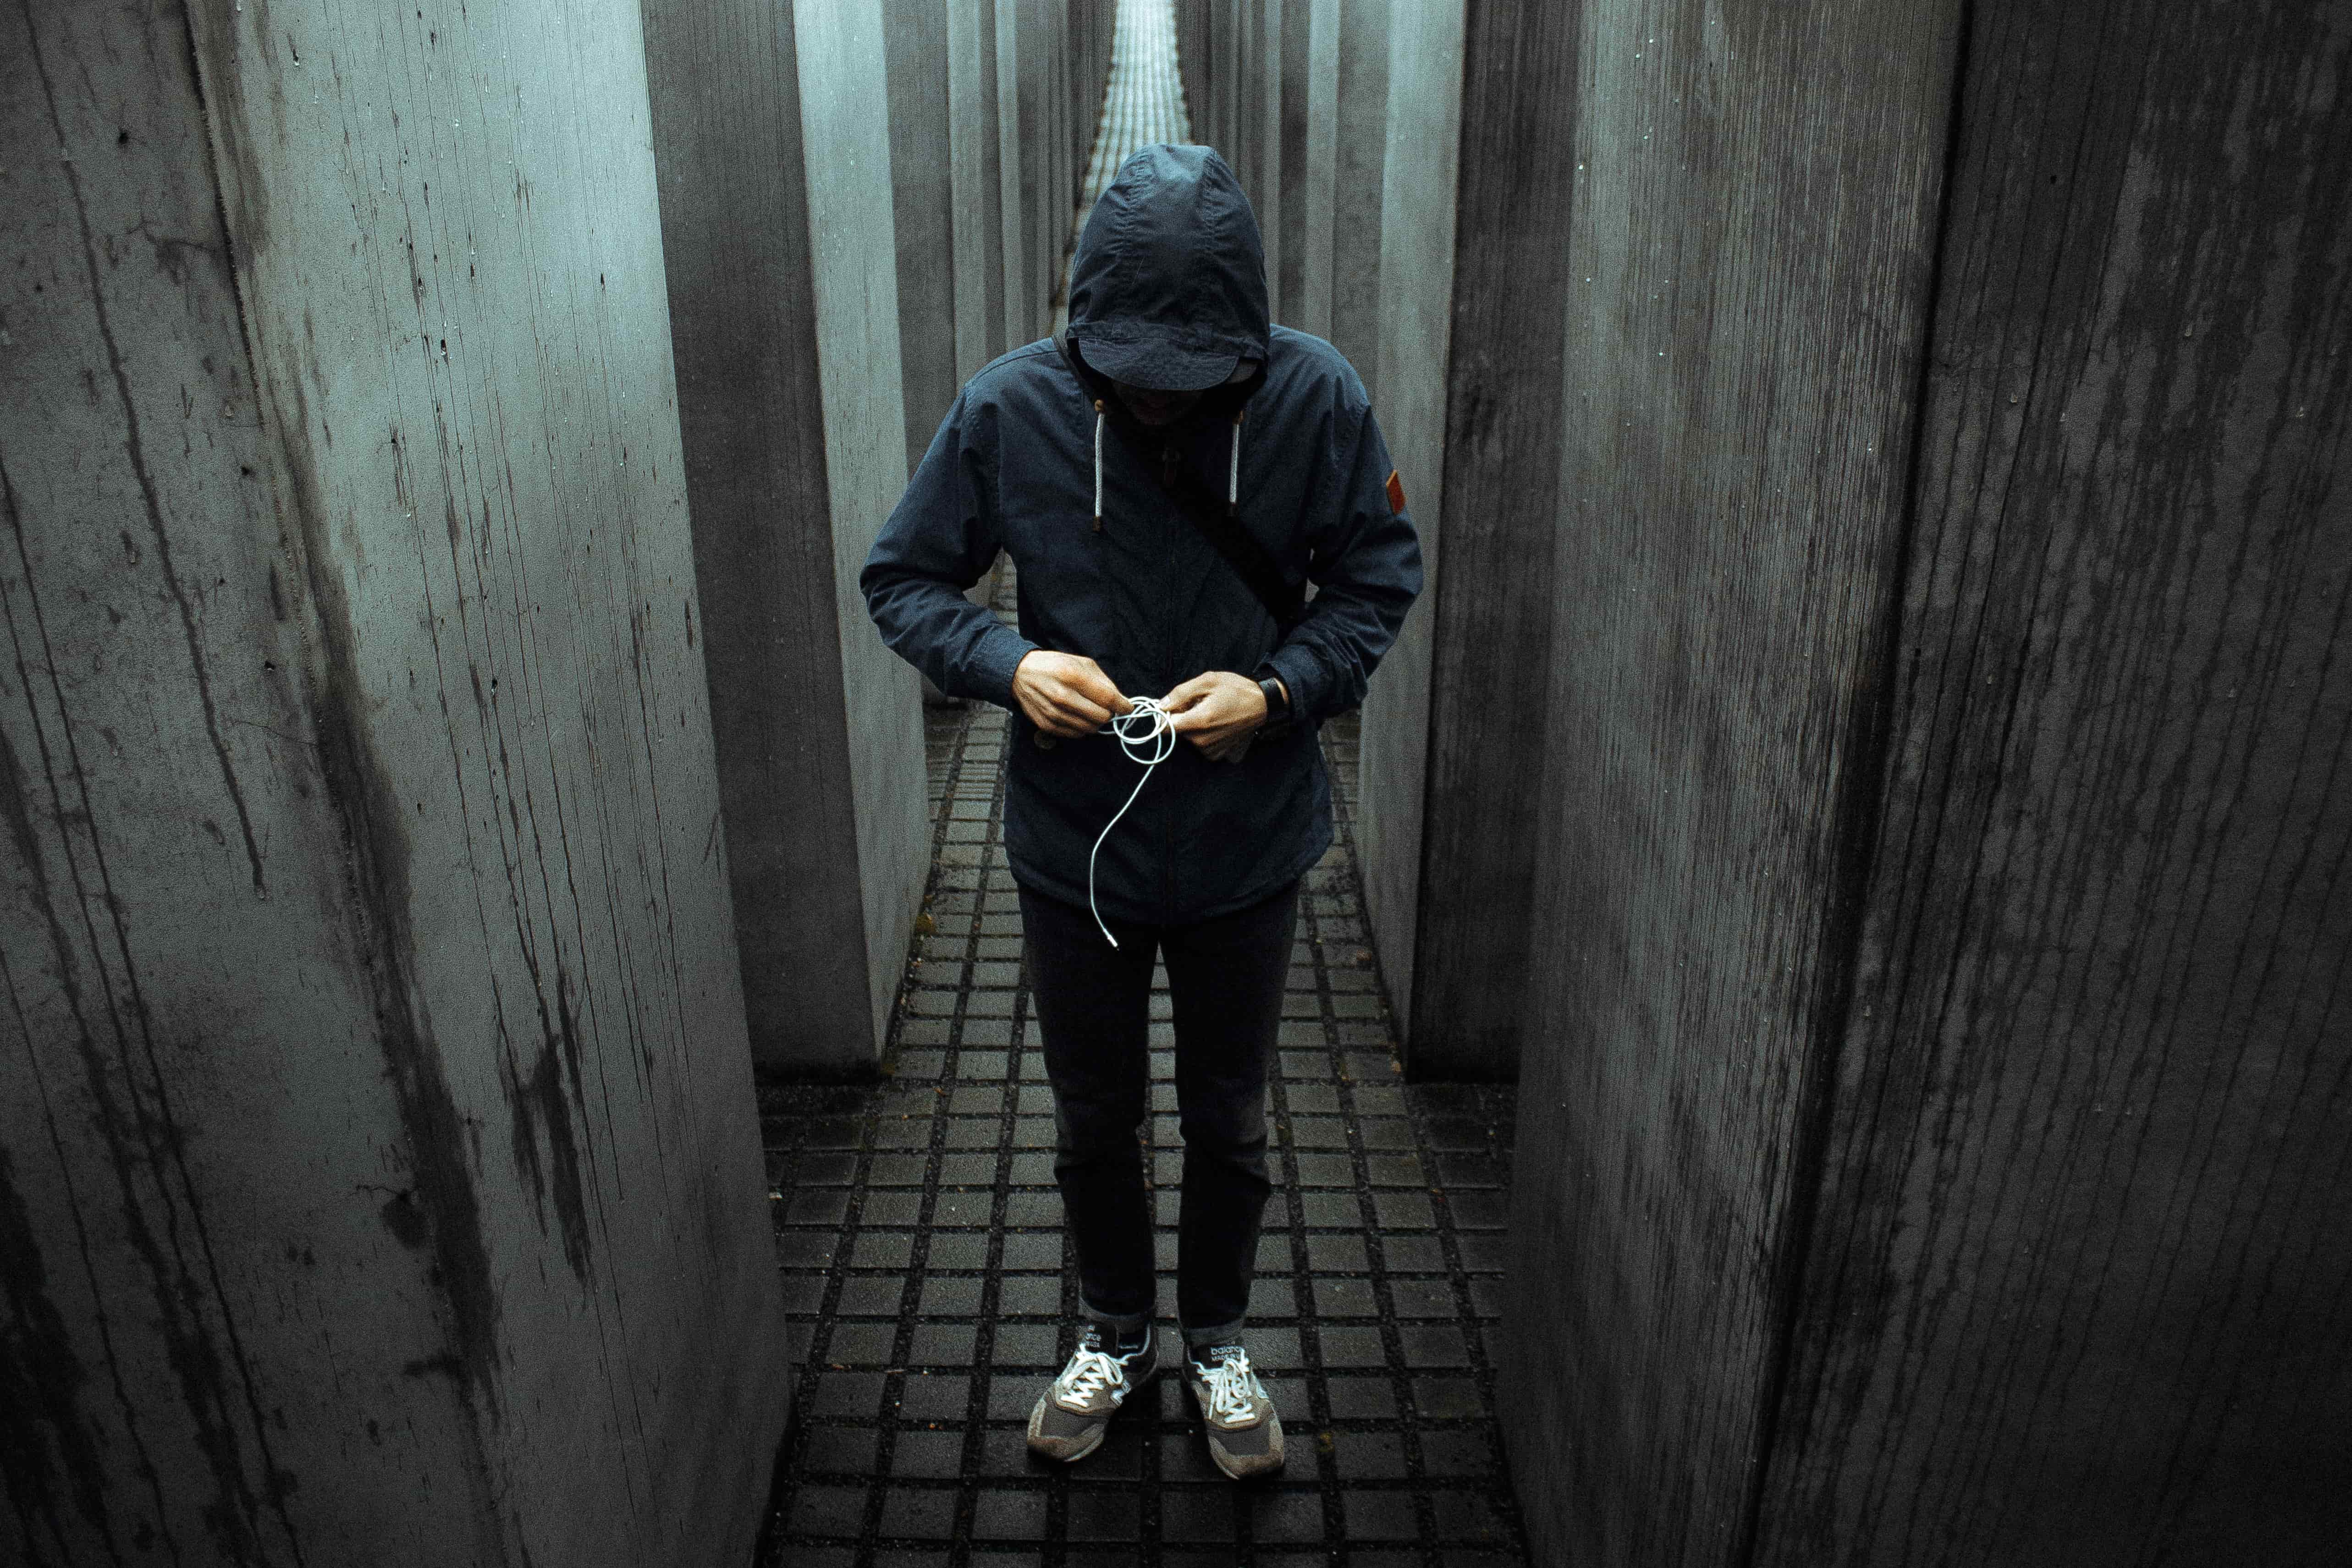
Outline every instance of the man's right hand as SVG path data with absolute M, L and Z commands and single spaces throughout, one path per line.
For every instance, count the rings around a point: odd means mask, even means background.
M 1131 711 L 1132 705 L 1091 658 L 1036 649 L 1023 657 L 1013 678 L 1013 692 L 1022 709 L 1041 732 L 1065 738 L 1075 738 L 1097 731 L 1112 716 Z

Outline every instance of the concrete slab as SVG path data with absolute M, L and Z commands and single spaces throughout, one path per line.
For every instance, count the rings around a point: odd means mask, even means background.
M 870 1031 L 845 1063 L 869 1069 L 877 1059 L 920 893 L 928 846 L 917 782 L 922 768 L 919 688 L 912 671 L 879 644 L 866 616 L 856 580 L 873 543 L 905 486 L 904 428 L 895 232 L 887 125 L 872 109 L 887 99 L 881 0 L 798 0 L 794 13 L 808 198 L 816 362 L 823 394 L 835 612 L 847 737 L 845 777 L 854 814 Z M 808 918 L 838 922 L 845 911 L 809 910 Z
M 360 1563 L 738 1560 L 748 1550 L 784 1406 L 777 1312 L 702 669 L 636 6 L 437 8 L 366 28 L 304 3 L 185 13 L 55 5 L 0 19 L 0 111 L 12 159 L 0 218 L 12 262 L 0 283 L 0 447 L 10 540 L 0 605 L 16 654 L 0 710 L 8 847 L 0 851 L 0 954 L 14 1023 L 0 1065 L 0 1217 L 12 1381 L 3 1556 L 33 1564 L 158 1559 Z
M 1460 152 L 1465 17 L 1459 0 L 1400 7 L 1391 17 L 1381 225 L 1382 301 L 1375 376 L 1381 391 L 1380 418 L 1417 524 L 1428 580 L 1423 598 L 1433 605 L 1444 584 L 1447 400 L 1456 250 L 1455 193 Z M 1367 697 L 1363 712 L 1362 811 L 1358 831 L 1368 917 L 1402 1017 L 1411 1019 L 1416 959 L 1429 727 L 1429 687 L 1435 616 L 1410 615 Z

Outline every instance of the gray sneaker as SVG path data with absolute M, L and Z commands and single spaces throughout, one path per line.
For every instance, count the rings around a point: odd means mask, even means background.
M 1106 1343 L 1098 1325 L 1088 1324 L 1069 1363 L 1034 1404 L 1027 1429 L 1027 1444 L 1033 1453 L 1067 1464 L 1087 1457 L 1100 1445 L 1111 1418 L 1131 1393 L 1148 1385 L 1159 1370 L 1157 1333 L 1148 1333 L 1142 1347 L 1123 1355 Z
M 1284 1435 L 1278 1415 L 1241 1345 L 1232 1343 L 1195 1350 L 1185 1358 L 1185 1379 L 1202 1420 L 1213 1459 L 1223 1473 L 1237 1481 L 1280 1470 L 1284 1465 Z

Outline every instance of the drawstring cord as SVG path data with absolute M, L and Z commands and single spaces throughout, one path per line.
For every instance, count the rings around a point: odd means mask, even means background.
M 1100 732 L 1114 735 L 1130 760 L 1143 765 L 1145 770 L 1130 795 L 1100 834 L 1089 856 L 1088 877 L 1089 907 L 1107 939 L 1115 949 L 1119 946 L 1100 915 L 1095 897 L 1095 862 L 1105 841 L 1137 798 L 1158 765 L 1172 754 L 1177 744 L 1171 714 L 1162 709 L 1158 700 L 1149 697 L 1135 697 L 1129 713 L 1113 716 Z
M 1239 444 L 1245 411 L 1237 410 L 1234 417 L 1229 440 L 1229 467 L 1228 516 L 1237 515 L 1239 459 Z
M 1152 697 L 1135 697 L 1129 713 L 1112 716 L 1100 732 L 1115 737 L 1130 761 L 1143 765 L 1144 772 L 1132 791 L 1098 836 L 1088 859 L 1088 906 L 1105 937 L 1115 949 L 1119 946 L 1099 912 L 1095 888 L 1096 866 L 1101 847 L 1139 796 L 1158 765 L 1172 755 L 1177 744 L 1171 716 Z M 1101 400 L 1094 401 L 1097 416 L 1094 437 L 1094 528 L 1102 532 L 1102 438 L 1105 408 Z M 1228 514 L 1237 513 L 1240 440 L 1245 411 L 1237 411 L 1232 421 L 1229 442 Z

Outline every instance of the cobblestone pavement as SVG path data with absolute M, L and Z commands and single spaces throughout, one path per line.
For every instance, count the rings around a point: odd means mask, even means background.
M 1266 1215 L 1247 1344 L 1284 1416 L 1290 1461 L 1278 1481 L 1238 1488 L 1213 1470 L 1179 1379 L 1166 1375 L 1118 1418 L 1102 1449 L 1073 1468 L 1032 1462 L 1023 1441 L 1030 1406 L 1073 1347 L 1077 1305 L 1052 1176 L 1052 1105 L 1024 981 L 1019 914 L 1001 839 L 1005 714 L 980 707 L 932 711 L 928 730 L 938 857 L 880 1086 L 762 1085 L 761 1108 L 785 1294 L 801 1368 L 769 1564 L 1211 1563 L 1506 1564 L 1523 1561 L 1517 1514 L 1497 1459 L 1489 1336 L 1498 1307 L 1512 1105 L 1508 1088 L 1402 1084 L 1380 977 L 1367 945 L 1347 834 L 1353 723 L 1327 732 L 1339 797 L 1341 842 L 1310 876 L 1293 958 L 1272 1102 L 1276 1189 Z M 1154 1166 L 1165 1322 L 1170 1322 L 1180 1144 L 1173 1096 L 1171 1025 L 1162 974 L 1152 1000 Z M 998 612 L 1011 615 L 1009 571 Z

